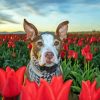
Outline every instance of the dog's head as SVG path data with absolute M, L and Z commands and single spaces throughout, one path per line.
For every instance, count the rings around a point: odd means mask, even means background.
M 46 67 L 54 66 L 54 65 L 59 63 L 59 54 L 62 46 L 61 45 L 61 40 L 62 42 L 63 38 L 66 38 L 66 34 L 68 29 L 68 23 L 70 22 L 66 21 L 65 21 L 59 24 L 56 30 L 55 34 L 46 33 L 42 34 L 39 33 L 36 27 L 32 24 L 25 20 L 24 21 L 24 29 L 27 34 L 27 39 L 30 40 L 31 44 L 32 44 L 31 55 L 31 60 L 34 60 L 34 57 L 38 62 L 40 67 L 41 66 L 48 66 Z

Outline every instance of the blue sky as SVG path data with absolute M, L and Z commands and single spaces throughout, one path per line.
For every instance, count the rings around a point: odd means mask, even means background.
M 0 0 L 0 31 L 6 31 L 10 32 L 11 31 L 23 31 L 23 19 L 25 18 L 30 22 L 34 24 L 38 29 L 40 31 L 55 31 L 58 24 L 63 21 L 66 20 L 70 21 L 69 22 L 69 30 L 67 31 L 85 31 L 100 30 L 100 0 Z

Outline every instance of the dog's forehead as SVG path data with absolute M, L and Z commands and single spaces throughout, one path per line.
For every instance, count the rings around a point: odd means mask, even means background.
M 52 45 L 54 41 L 54 36 L 52 34 L 48 34 L 46 33 L 41 35 L 43 41 L 45 45 Z
M 55 35 L 48 33 L 43 34 L 41 36 L 43 41 L 45 45 L 52 45 L 53 44 L 55 39 L 60 41 L 60 38 Z
M 55 39 L 61 41 L 59 37 L 59 36 L 53 34 L 47 33 L 42 33 L 42 34 L 36 37 L 33 41 L 34 42 L 39 41 L 37 40 L 41 40 L 45 43 L 43 44 L 52 44 L 53 43 Z

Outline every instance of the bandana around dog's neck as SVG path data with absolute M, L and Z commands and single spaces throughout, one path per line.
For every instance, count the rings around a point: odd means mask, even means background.
M 43 69 L 42 70 L 40 66 L 35 66 L 32 64 L 31 60 L 27 67 L 28 67 L 28 73 L 29 73 L 29 76 L 28 76 L 31 81 L 34 81 L 38 83 L 40 83 L 40 78 L 42 78 L 45 79 L 46 81 L 50 82 L 53 76 L 55 76 L 55 75 L 57 76 L 61 74 L 60 66 L 59 65 L 56 66 L 56 65 L 51 67 L 51 68 L 50 67 L 47 68 L 46 66 L 42 67 Z M 50 68 L 50 69 L 49 68 Z M 52 69 L 51 69 L 52 68 Z
M 45 66 L 41 66 L 43 67 L 39 66 L 39 67 L 41 71 L 44 71 L 45 70 L 50 73 L 55 72 L 57 67 L 58 67 L 58 64 L 54 64 L 54 65 L 49 67 Z

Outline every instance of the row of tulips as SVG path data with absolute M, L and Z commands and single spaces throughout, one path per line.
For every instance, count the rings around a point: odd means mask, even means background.
M 24 76 L 26 68 L 24 65 L 23 67 L 21 67 L 16 71 L 15 71 L 9 67 L 6 68 L 6 71 L 2 69 L 0 69 L 0 93 L 3 97 L 3 100 L 70 100 L 69 97 L 72 84 L 73 81 L 72 80 L 68 80 L 65 82 L 63 81 L 63 77 L 61 76 L 54 76 L 49 84 L 48 82 L 47 82 L 43 79 L 40 80 L 40 84 L 38 84 L 34 82 L 29 81 L 26 77 L 25 79 Z M 96 88 L 96 84 L 97 84 L 95 80 L 92 82 L 91 83 L 88 79 L 87 81 L 82 81 L 82 87 L 79 95 L 78 96 L 79 100 L 100 100 L 100 88 Z
M 83 34 L 71 34 L 71 33 L 66 36 L 69 37 L 64 40 L 66 41 L 67 40 L 69 44 L 72 43 L 78 43 L 79 47 L 80 46 L 84 43 L 82 42 L 86 43 L 90 43 L 90 44 L 94 42 L 100 42 L 100 34 L 99 33 L 97 34 L 85 34 L 87 33 Z M 26 34 L 10 34 L 6 33 L 8 34 L 0 34 L 0 44 L 4 43 L 2 42 L 11 41 L 15 42 L 18 41 L 26 41 L 27 40 L 26 36 L 27 38 Z

